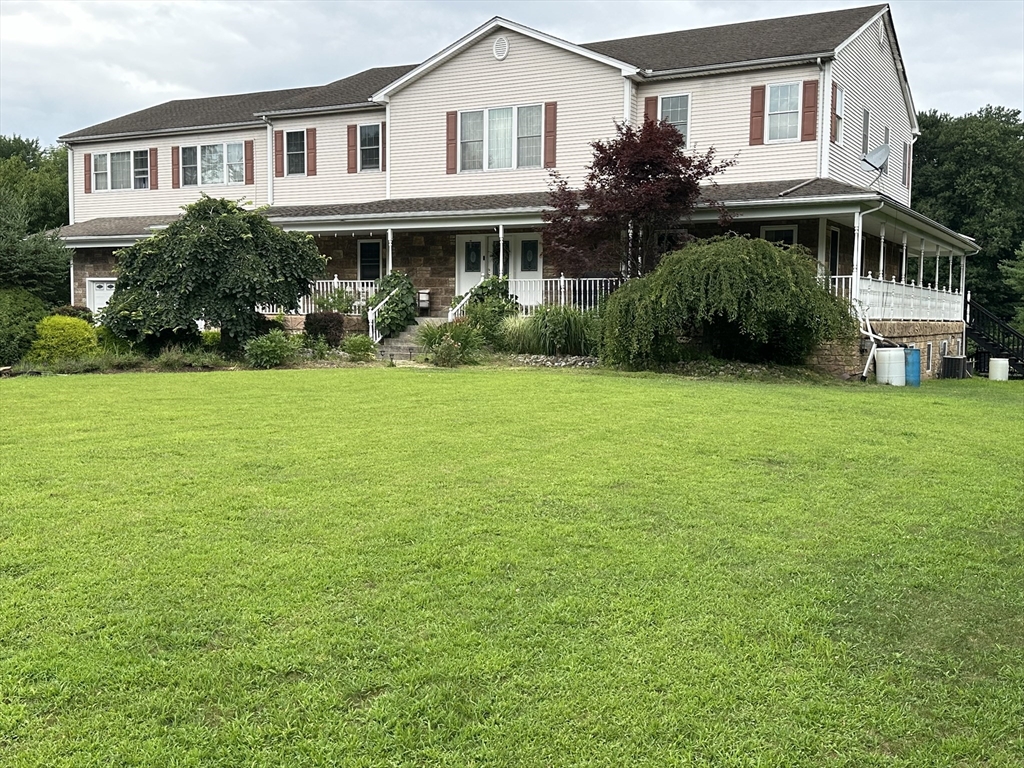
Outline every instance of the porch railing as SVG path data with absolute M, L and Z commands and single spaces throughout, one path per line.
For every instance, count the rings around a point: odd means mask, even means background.
M 894 279 L 888 281 L 872 277 L 870 272 L 867 277 L 859 277 L 859 300 L 867 309 L 868 317 L 873 320 L 889 320 L 912 321 L 920 320 L 943 321 L 958 321 L 964 318 L 964 307 L 963 296 L 957 291 L 935 287 L 898 282 Z
M 331 280 L 320 280 L 312 282 L 310 294 L 300 299 L 298 309 L 295 314 L 305 315 L 314 312 L 316 301 L 341 290 L 347 291 L 353 298 L 353 305 L 347 314 L 354 315 L 360 315 L 363 311 L 369 298 L 376 292 L 376 281 L 340 280 L 336 276 Z M 281 311 L 280 307 L 272 305 L 258 307 L 259 312 L 270 315 L 277 314 Z
M 398 291 L 400 289 L 396 288 L 389 293 L 380 303 L 375 306 L 369 307 L 367 311 L 368 329 L 368 334 L 375 343 L 379 343 L 383 339 L 383 334 L 377 329 L 376 320 L 381 310 Z
M 617 278 L 567 278 L 563 275 L 558 278 L 550 279 L 509 279 L 509 295 L 515 297 L 527 316 L 541 306 L 569 306 L 584 311 L 598 310 L 601 300 L 620 286 L 624 280 Z

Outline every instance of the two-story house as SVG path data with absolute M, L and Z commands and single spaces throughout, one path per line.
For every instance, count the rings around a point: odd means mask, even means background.
M 972 241 L 913 211 L 910 192 L 916 114 L 888 5 L 875 6 L 583 44 L 572 42 L 496 17 L 417 65 L 373 68 L 320 87 L 173 101 L 67 134 L 71 223 L 61 234 L 73 249 L 72 300 L 99 309 L 115 284 L 114 251 L 170 223 L 199 193 L 245 199 L 282 227 L 312 233 L 328 262 L 326 275 L 365 297 L 375 279 L 393 268 L 408 271 L 418 288 L 431 289 L 430 312 L 444 315 L 452 301 L 490 273 L 503 272 L 524 305 L 545 301 L 558 276 L 544 258 L 541 229 L 551 171 L 578 185 L 592 157 L 591 142 L 613 136 L 616 123 L 664 118 L 684 135 L 687 148 L 737 160 L 718 180 L 715 196 L 733 214 L 732 230 L 810 247 L 835 291 L 861 304 L 875 321 L 930 321 L 929 333 L 956 346 L 962 334 L 963 260 L 976 250 Z M 701 235 L 717 231 L 717 210 L 700 208 L 684 226 Z

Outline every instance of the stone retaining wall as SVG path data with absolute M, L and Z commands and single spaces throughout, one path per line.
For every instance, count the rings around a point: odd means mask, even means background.
M 959 356 L 965 354 L 961 346 L 964 328 L 963 321 L 944 322 L 932 321 L 872 321 L 872 327 L 878 335 L 896 343 L 915 347 L 921 351 L 921 379 L 938 378 L 941 373 L 941 361 L 944 341 L 946 344 L 946 356 Z M 861 353 L 861 343 L 858 339 L 847 343 L 834 343 L 822 345 L 809 359 L 808 364 L 816 370 L 841 377 L 860 376 L 867 361 L 867 352 Z M 928 344 L 931 344 L 931 359 L 929 360 Z M 873 365 L 868 376 L 873 374 Z

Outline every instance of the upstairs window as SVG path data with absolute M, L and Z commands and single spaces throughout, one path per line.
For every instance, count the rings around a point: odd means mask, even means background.
M 186 146 L 180 148 L 180 173 L 182 186 L 191 186 L 221 184 L 244 184 L 244 142 L 233 142 L 195 146 Z
M 460 171 L 522 168 L 539 168 L 542 164 L 542 119 L 541 104 L 526 106 L 494 108 L 462 112 L 459 121 Z
M 865 155 L 869 152 L 869 139 L 870 117 L 869 111 L 865 109 L 863 112 L 862 137 L 862 154 Z
M 903 142 L 902 147 L 902 170 L 901 181 L 902 185 L 906 187 L 909 186 L 909 175 L 911 156 L 910 144 L 907 142 Z
M 835 101 L 835 137 L 834 141 L 841 146 L 843 142 L 843 137 L 845 106 L 845 90 L 841 87 L 837 87 Z
M 380 170 L 381 150 L 381 140 L 380 123 L 359 126 L 360 171 Z
M 93 189 L 97 191 L 134 189 L 149 189 L 149 150 L 139 150 L 137 151 L 124 151 L 105 153 L 94 153 L 92 157 Z
M 794 140 L 799 138 L 800 88 L 800 83 L 788 83 L 769 86 L 768 125 L 768 141 Z
M 673 125 L 682 136 L 685 146 L 687 142 L 689 115 L 689 95 L 684 95 L 662 97 L 660 114 L 661 119 Z
M 306 172 L 305 131 L 287 131 L 285 135 L 286 167 L 285 171 L 287 175 L 304 175 Z
M 884 144 L 888 146 L 890 139 L 890 131 L 888 127 L 884 127 Z M 883 174 L 888 175 L 889 167 L 888 157 L 884 163 L 883 163 L 881 171 Z

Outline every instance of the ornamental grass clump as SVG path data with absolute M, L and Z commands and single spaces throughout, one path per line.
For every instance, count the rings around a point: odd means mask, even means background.
M 800 246 L 780 247 L 759 239 L 732 235 L 694 242 L 664 258 L 652 274 L 626 283 L 611 296 L 605 306 L 602 356 L 606 362 L 638 368 L 656 367 L 684 359 L 687 345 L 696 345 L 720 358 L 799 365 L 822 342 L 852 337 L 857 328 L 846 303 L 831 294 L 817 279 L 817 264 L 810 252 Z
M 557 307 L 538 307 L 529 317 L 509 317 L 502 322 L 501 329 L 504 349 L 517 354 L 554 355 L 597 355 L 600 341 L 600 320 L 593 312 L 585 312 L 573 307 Z

